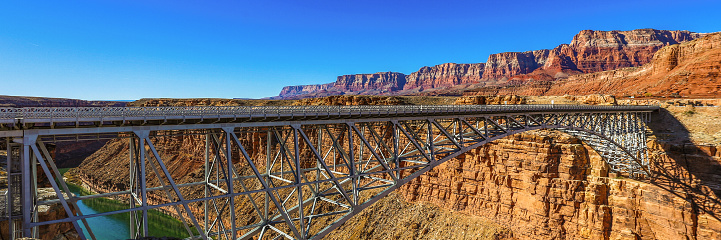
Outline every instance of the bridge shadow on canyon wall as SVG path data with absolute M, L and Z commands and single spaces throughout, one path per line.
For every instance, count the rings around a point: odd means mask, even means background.
M 717 149 L 713 146 L 695 145 L 691 140 L 691 133 L 672 113 L 662 107 L 659 112 L 653 114 L 652 119 L 648 126 L 657 139 L 649 144 L 650 169 L 651 173 L 650 183 L 665 190 L 687 201 L 696 213 L 705 213 L 721 222 L 721 164 L 718 157 L 714 157 Z M 693 112 L 688 112 L 684 114 L 693 114 Z

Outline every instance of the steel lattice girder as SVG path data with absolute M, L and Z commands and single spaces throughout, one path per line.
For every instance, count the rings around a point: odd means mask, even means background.
M 494 140 L 522 132 L 543 129 L 557 129 L 577 137 L 600 153 L 613 170 L 633 176 L 647 174 L 645 123 L 649 117 L 646 111 L 582 112 L 546 112 L 437 116 L 417 116 L 402 118 L 369 118 L 284 122 L 178 125 L 95 128 L 95 135 L 116 132 L 116 136 L 128 138 L 130 183 L 126 191 L 85 196 L 70 196 L 42 202 L 33 199 L 30 174 L 24 175 L 23 229 L 26 236 L 32 235 L 35 226 L 71 221 L 83 238 L 94 238 L 94 234 L 84 236 L 79 226 L 89 218 L 131 212 L 131 237 L 147 236 L 148 232 L 148 210 L 162 208 L 178 216 L 191 236 L 198 232 L 193 238 L 239 239 L 262 238 L 319 239 L 386 195 L 436 166 Z M 205 136 L 204 175 L 200 181 L 178 183 L 171 175 L 162 156 L 153 142 L 157 138 L 175 134 Z M 60 187 L 67 192 L 67 187 L 44 146 L 45 141 L 63 139 L 74 134 L 93 134 L 86 127 L 75 131 L 60 129 L 25 130 L 23 137 L 13 139 L 22 145 L 26 173 L 30 173 L 30 162 L 37 160 L 46 176 L 56 179 L 59 185 L 50 180 L 55 191 L 62 197 Z M 129 203 L 128 209 L 87 215 L 75 210 L 79 200 L 111 196 L 125 198 Z M 36 205 L 43 205 L 60 202 L 71 217 L 43 222 L 31 218 Z M 264 159 L 253 159 L 239 135 L 249 132 L 265 133 Z M 149 200 L 149 196 L 165 198 L 165 201 Z M 202 196 L 187 194 L 199 189 Z

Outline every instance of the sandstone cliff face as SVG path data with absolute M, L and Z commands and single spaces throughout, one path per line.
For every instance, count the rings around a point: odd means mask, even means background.
M 388 95 L 408 93 L 412 89 L 420 91 L 448 88 L 458 85 L 481 83 L 503 83 L 507 80 L 537 80 L 552 81 L 583 73 L 591 73 L 628 67 L 638 67 L 650 62 L 655 52 L 663 47 L 696 39 L 705 35 L 686 31 L 674 31 L 647 29 L 638 29 L 629 31 L 600 31 L 584 30 L 575 35 L 570 44 L 562 44 L 551 50 L 546 49 L 522 52 L 510 52 L 491 54 L 485 63 L 465 64 L 446 63 L 430 67 L 423 67 L 417 71 L 406 76 L 396 73 L 357 74 L 340 76 L 335 83 L 328 84 L 285 87 L 278 96 L 282 98 L 299 97 L 312 97 L 349 94 L 379 94 Z
M 483 76 L 485 65 L 484 63 L 467 64 L 446 63 L 430 67 L 423 67 L 417 71 L 408 75 L 406 84 L 402 89 L 427 88 L 450 87 L 455 85 L 479 82 Z
M 629 68 L 572 76 L 566 80 L 553 84 L 543 95 L 562 95 L 567 94 L 578 95 L 594 93 L 625 95 L 634 95 L 638 96 L 646 94 L 657 95 L 675 95 L 699 97 L 718 97 L 721 93 L 721 80 L 719 76 L 721 69 L 721 33 L 714 33 L 692 41 L 665 47 L 657 52 L 650 63 L 641 67 Z
M 577 47 L 611 47 L 609 48 L 630 47 L 661 46 L 670 45 L 692 40 L 702 36 L 702 34 L 685 31 L 670 31 L 650 29 L 638 29 L 629 31 L 603 31 L 583 30 L 574 37 L 570 45 Z
M 483 76 L 484 79 L 496 79 L 507 78 L 512 76 L 530 73 L 536 69 L 544 65 L 548 57 L 549 50 L 536 50 L 538 51 L 516 52 L 509 52 L 490 55 L 485 65 L 485 70 Z
M 721 235 L 721 223 L 719 219 L 718 200 L 710 191 L 698 192 L 680 187 L 670 188 L 661 182 L 652 184 L 621 178 L 609 177 L 608 168 L 600 157 L 587 148 L 576 138 L 551 132 L 537 132 L 520 134 L 497 141 L 469 152 L 434 169 L 403 187 L 400 193 L 410 202 L 428 202 L 447 209 L 477 216 L 484 216 L 510 228 L 515 237 L 522 239 L 718 239 Z M 678 168 L 678 162 L 669 158 L 660 157 L 655 159 L 658 169 Z M 698 165 L 713 163 L 718 164 L 719 159 L 713 156 L 694 154 Z M 674 174 L 671 179 L 659 176 L 659 182 L 673 180 L 686 181 L 691 180 Z M 700 201 L 710 206 L 699 208 Z
M 306 94 L 316 92 L 322 91 L 334 86 L 334 83 L 326 83 L 328 84 L 310 85 L 306 85 L 288 86 L 284 87 L 281 91 L 279 95 L 281 97 L 285 98 L 292 97 L 298 95 Z
M 597 31 L 585 30 L 576 35 L 570 45 L 575 51 L 576 59 L 575 64 L 578 69 L 585 73 L 595 72 L 616 69 L 626 67 L 640 66 L 649 62 L 652 58 L 655 52 L 662 47 L 696 39 L 702 35 L 685 31 L 663 31 L 651 29 L 639 29 L 630 31 Z
M 406 77 L 404 74 L 395 72 L 378 72 L 380 73 L 368 74 L 360 74 L 339 76 L 334 84 L 335 88 L 342 91 L 346 91 L 361 92 L 369 90 L 375 90 L 383 92 L 401 90 L 406 83 Z

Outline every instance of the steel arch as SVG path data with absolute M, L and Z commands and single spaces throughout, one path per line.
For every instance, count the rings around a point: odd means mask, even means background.
M 131 237 L 147 236 L 148 232 L 147 210 L 163 208 L 173 213 L 181 219 L 190 236 L 195 229 L 199 234 L 190 238 L 245 239 L 260 238 L 319 239 L 353 216 L 404 184 L 450 159 L 495 140 L 523 132 L 544 129 L 557 129 L 578 137 L 600 154 L 613 170 L 632 177 L 644 175 L 647 162 L 645 155 L 645 124 L 656 107 L 640 106 L 433 106 L 387 107 L 280 108 L 172 108 L 52 110 L 20 111 L 0 109 L 0 121 L 4 111 L 9 114 L 0 137 L 5 137 L 9 151 L 18 150 L 20 154 L 8 154 L 8 165 L 22 163 L 24 180 L 11 182 L 12 186 L 22 186 L 22 212 L 11 211 L 7 219 L 22 219 L 23 236 L 32 236 L 36 227 L 53 223 L 72 222 L 77 230 L 89 218 L 121 213 L 131 213 Z M 128 139 L 129 183 L 127 190 L 87 196 L 68 196 L 56 200 L 38 201 L 33 192 L 33 173 L 30 166 L 39 163 L 45 175 L 58 181 L 53 187 L 60 197 L 67 188 L 45 146 L 45 142 L 119 137 Z M 168 169 L 168 159 L 155 148 L 158 139 L 176 135 L 196 135 L 205 140 L 203 177 L 192 182 L 177 182 Z M 86 215 L 74 211 L 76 201 L 110 196 L 128 199 L 129 209 Z M 32 218 L 36 206 L 61 203 L 70 217 L 42 222 Z M 247 132 L 263 135 L 264 149 L 260 150 L 246 144 Z M 252 221 L 242 221 L 247 214 L 252 215 Z

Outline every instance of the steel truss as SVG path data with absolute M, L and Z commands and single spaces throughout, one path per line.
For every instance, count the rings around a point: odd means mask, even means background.
M 80 229 L 81 225 L 89 229 L 87 218 L 123 213 L 131 214 L 131 239 L 148 235 L 148 210 L 161 209 L 172 214 L 182 221 L 190 238 L 239 239 L 320 239 L 366 208 L 396 189 L 433 168 L 468 151 L 495 140 L 523 132 L 542 129 L 556 129 L 577 137 L 600 154 L 613 171 L 632 177 L 641 177 L 647 174 L 646 139 L 645 124 L 654 108 L 620 110 L 609 108 L 572 111 L 520 111 L 504 113 L 438 114 L 387 117 L 382 115 L 357 116 L 339 119 L 317 117 L 259 123 L 206 123 L 189 126 L 184 124 L 116 127 L 103 130 L 96 123 L 95 135 L 121 138 L 127 141 L 129 181 L 126 190 L 85 196 L 62 195 L 70 191 L 46 147 L 46 143 L 65 139 L 80 138 L 93 131 L 81 130 L 82 134 L 61 129 L 48 129 L 24 132 L 22 136 L 7 137 L 9 167 L 11 161 L 22 163 L 22 180 L 11 184 L 22 184 L 20 196 L 8 194 L 9 203 L 22 202 L 21 215 L 9 208 L 8 219 L 22 219 L 22 236 L 36 236 L 38 226 L 67 222 L 72 223 L 82 239 L 95 239 L 92 229 L 86 236 Z M 170 160 L 155 146 L 159 139 L 175 135 L 195 136 L 203 149 L 203 176 L 182 180 L 173 176 L 166 163 Z M 77 207 L 77 201 L 102 197 L 122 199 L 128 203 L 128 209 L 84 215 Z M 35 193 L 37 173 L 34 166 L 39 166 L 60 198 L 56 200 L 38 201 Z M 40 222 L 37 218 L 37 206 L 61 203 L 68 218 Z M 247 143 L 247 134 L 254 134 L 264 141 L 263 147 Z

